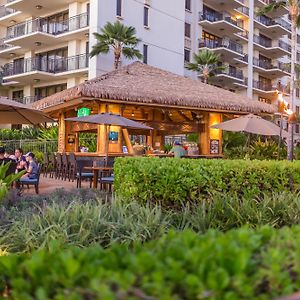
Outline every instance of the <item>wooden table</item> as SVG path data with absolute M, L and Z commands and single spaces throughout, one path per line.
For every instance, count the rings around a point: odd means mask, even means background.
M 96 167 L 86 167 L 83 169 L 92 170 L 93 172 L 93 188 L 97 188 L 98 181 L 98 177 L 99 171 L 112 171 L 113 169 L 112 167 L 108 167 L 98 166 L 100 167 L 94 166 Z

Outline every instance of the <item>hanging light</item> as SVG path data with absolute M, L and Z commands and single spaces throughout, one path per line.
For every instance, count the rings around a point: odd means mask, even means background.
M 134 117 L 135 116 L 134 111 L 132 111 L 131 116 Z

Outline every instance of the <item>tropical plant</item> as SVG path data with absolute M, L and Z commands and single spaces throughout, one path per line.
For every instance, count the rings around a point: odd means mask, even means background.
M 141 60 L 142 56 L 140 52 L 136 47 L 140 41 L 136 36 L 136 29 L 131 26 L 126 26 L 119 21 L 117 21 L 114 23 L 108 22 L 101 30 L 102 34 L 94 33 L 95 38 L 97 39 L 97 43 L 93 46 L 90 55 L 91 57 L 96 56 L 100 54 L 107 54 L 112 48 L 114 55 L 114 66 L 117 70 L 121 62 L 121 57 L 122 55 L 129 59 L 137 58 Z
M 300 18 L 299 14 L 300 8 L 300 0 L 275 0 L 274 1 L 270 1 L 270 3 L 259 10 L 258 14 L 263 15 L 277 10 L 281 8 L 287 8 L 291 19 L 291 65 L 290 88 L 290 99 L 291 109 L 294 110 L 295 101 L 296 95 L 296 72 L 295 68 L 296 56 L 297 48 L 296 50 L 297 40 L 297 28 L 300 24 Z M 288 160 L 293 160 L 293 149 L 294 145 L 293 140 L 293 124 L 291 123 L 289 127 L 289 134 L 287 144 L 288 148 L 287 155 Z
M 5 163 L 3 162 L 0 166 L 0 204 L 3 199 L 4 199 L 8 192 L 11 187 L 12 183 L 20 178 L 25 172 L 25 171 L 20 172 L 16 174 L 11 174 L 7 175 L 7 173 L 11 164 L 9 161 L 9 163 Z
M 38 138 L 41 141 L 48 141 L 57 140 L 58 138 L 58 127 L 56 126 L 50 126 L 52 127 L 44 128 L 40 129 L 40 130 Z
M 225 67 L 221 65 L 220 57 L 217 54 L 210 50 L 201 50 L 197 53 L 198 54 L 194 53 L 193 58 L 194 62 L 186 63 L 185 67 L 189 70 L 197 72 L 206 84 L 208 81 L 209 77 L 213 77 L 218 71 L 222 71 L 226 69 Z

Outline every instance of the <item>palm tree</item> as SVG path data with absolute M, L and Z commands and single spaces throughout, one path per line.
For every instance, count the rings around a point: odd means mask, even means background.
M 141 53 L 136 47 L 140 41 L 136 36 L 136 31 L 134 27 L 130 26 L 129 27 L 124 25 L 119 21 L 117 21 L 114 23 L 108 22 L 101 30 L 101 34 L 97 33 L 93 33 L 96 39 L 97 39 L 97 43 L 93 46 L 90 55 L 91 58 L 100 54 L 106 54 L 112 49 L 114 53 L 114 66 L 117 70 L 121 61 L 121 56 L 123 55 L 127 58 L 131 59 L 136 58 L 141 59 L 142 57 Z
M 186 69 L 191 70 L 196 72 L 200 75 L 199 76 L 203 78 L 204 83 L 208 83 L 208 78 L 213 76 L 219 71 L 221 71 L 225 69 L 225 67 L 220 65 L 221 62 L 219 56 L 212 51 L 208 50 L 201 50 L 197 53 L 194 53 L 193 58 L 194 62 L 185 64 Z
M 288 9 L 291 19 L 291 68 L 290 91 L 290 100 L 291 108 L 294 112 L 294 106 L 296 95 L 296 90 L 295 86 L 296 80 L 295 64 L 296 60 L 296 53 L 297 31 L 297 27 L 299 27 L 300 23 L 299 11 L 300 7 L 300 0 L 274 0 L 264 7 L 258 12 L 259 15 L 266 14 L 284 7 Z M 291 124 L 289 127 L 289 136 L 287 145 L 288 151 L 287 160 L 293 160 L 293 127 Z

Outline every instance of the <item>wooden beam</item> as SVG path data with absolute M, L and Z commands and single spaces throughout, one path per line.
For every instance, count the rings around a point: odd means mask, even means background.
M 178 112 L 180 115 L 181 116 L 185 119 L 185 121 L 191 122 L 194 120 L 192 120 L 185 115 L 182 111 L 178 111 Z

